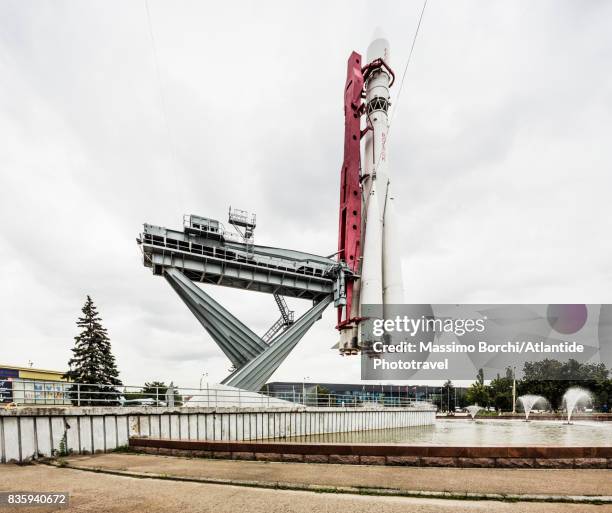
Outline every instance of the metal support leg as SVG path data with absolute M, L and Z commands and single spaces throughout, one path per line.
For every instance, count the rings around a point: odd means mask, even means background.
M 164 276 L 169 283 L 237 369 L 241 367 L 269 348 L 264 341 L 245 325 L 189 279 L 179 270 L 179 269 L 170 267 L 164 269 Z
M 228 385 L 258 392 L 270 377 L 294 348 L 311 326 L 321 317 L 322 313 L 333 299 L 329 295 L 306 312 L 290 327 L 274 339 L 269 347 L 263 352 L 226 378 L 222 383 Z
M 286 358 L 308 330 L 320 317 L 332 299 L 331 295 L 320 301 L 305 313 L 292 325 L 268 344 L 183 274 L 179 269 L 170 267 L 164 269 L 164 276 L 173 288 L 237 369 L 223 381 L 223 384 L 258 392 L 265 383 Z

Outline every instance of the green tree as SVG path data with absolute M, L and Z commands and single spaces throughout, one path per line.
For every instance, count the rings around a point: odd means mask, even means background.
M 166 382 L 156 381 L 151 382 L 146 382 L 141 392 L 143 397 L 153 399 L 159 401 L 166 401 L 166 396 L 169 386 L 164 383 Z M 174 389 L 174 402 L 175 406 L 182 406 L 183 397 L 179 394 L 177 385 L 173 385 Z M 195 399 L 201 401 L 200 397 Z
M 476 382 L 467 389 L 466 395 L 466 399 L 469 404 L 476 404 L 480 406 L 488 407 L 490 403 L 490 399 L 488 387 L 486 385 Z
M 512 396 L 513 374 L 511 368 L 507 368 L 506 373 L 503 377 L 498 374 L 491 382 L 489 386 L 489 392 L 491 403 L 496 409 L 504 411 L 512 411 Z
M 115 387 L 122 384 L 119 375 L 114 357 L 111 351 L 111 343 L 106 330 L 101 323 L 101 319 L 89 294 L 82 309 L 82 317 L 79 317 L 76 324 L 81 330 L 80 334 L 75 337 L 75 344 L 72 350 L 73 355 L 68 363 L 70 369 L 63 377 L 74 383 L 69 389 L 70 397 L 73 404 L 84 406 L 107 405 L 118 405 L 119 392 Z
M 477 384 L 484 385 L 484 373 L 483 368 L 480 368 L 477 373 L 476 382 Z
M 153 381 L 151 382 L 145 382 L 144 386 L 139 391 L 130 391 L 124 390 L 123 395 L 127 400 L 152 399 L 159 402 L 166 402 L 166 393 L 169 386 L 162 381 Z M 175 405 L 179 406 L 182 404 L 183 398 L 179 393 L 175 386 L 174 396 L 175 398 Z M 196 399 L 201 401 L 201 397 Z
M 168 387 L 163 381 L 153 381 L 151 382 L 145 382 L 144 386 L 141 391 L 143 397 L 155 399 L 164 400 Z
M 475 404 L 488 407 L 490 403 L 490 399 L 489 388 L 484 383 L 484 373 L 482 368 L 480 368 L 477 373 L 476 380 L 468 389 L 466 393 L 466 399 L 469 404 Z

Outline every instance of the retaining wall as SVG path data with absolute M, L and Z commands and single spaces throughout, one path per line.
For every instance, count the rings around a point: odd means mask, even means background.
M 130 447 L 139 452 L 176 456 L 268 461 L 284 461 L 314 463 L 359 464 L 433 467 L 522 468 L 583 468 L 612 469 L 612 447 L 507 447 L 412 446 L 388 444 L 335 444 L 271 442 L 216 442 L 171 440 L 134 437 L 130 439 Z
M 0 410 L 0 462 L 23 462 L 41 456 L 51 456 L 63 450 L 77 454 L 109 451 L 127 445 L 130 437 L 145 437 L 182 440 L 246 441 L 284 438 L 294 436 L 430 425 L 435 424 L 435 411 L 409 408 L 366 409 L 362 408 L 238 408 L 228 407 L 222 408 L 88 407 L 24 407 L 11 410 Z

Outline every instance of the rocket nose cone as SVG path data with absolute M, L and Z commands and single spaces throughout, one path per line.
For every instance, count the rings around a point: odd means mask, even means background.
M 389 42 L 386 37 L 381 27 L 377 27 L 374 32 L 372 41 L 368 47 L 367 52 L 367 59 L 369 63 L 378 58 L 382 58 L 388 63 L 390 58 L 390 53 Z

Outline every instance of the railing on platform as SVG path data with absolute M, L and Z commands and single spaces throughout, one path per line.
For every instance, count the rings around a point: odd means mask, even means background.
M 200 388 L 146 385 L 137 386 L 41 381 L 16 379 L 10 382 L 0 382 L 0 403 L 6 407 L 26 405 L 31 406 L 91 406 L 212 407 L 288 407 L 299 405 L 310 407 L 359 408 L 396 408 L 411 407 L 436 408 L 431 403 L 417 400 L 399 391 L 394 394 L 390 392 L 383 393 L 357 392 L 342 394 L 324 393 L 315 386 L 306 385 L 282 391 L 268 391 L 265 386 L 259 393 L 221 385 L 205 384 Z

